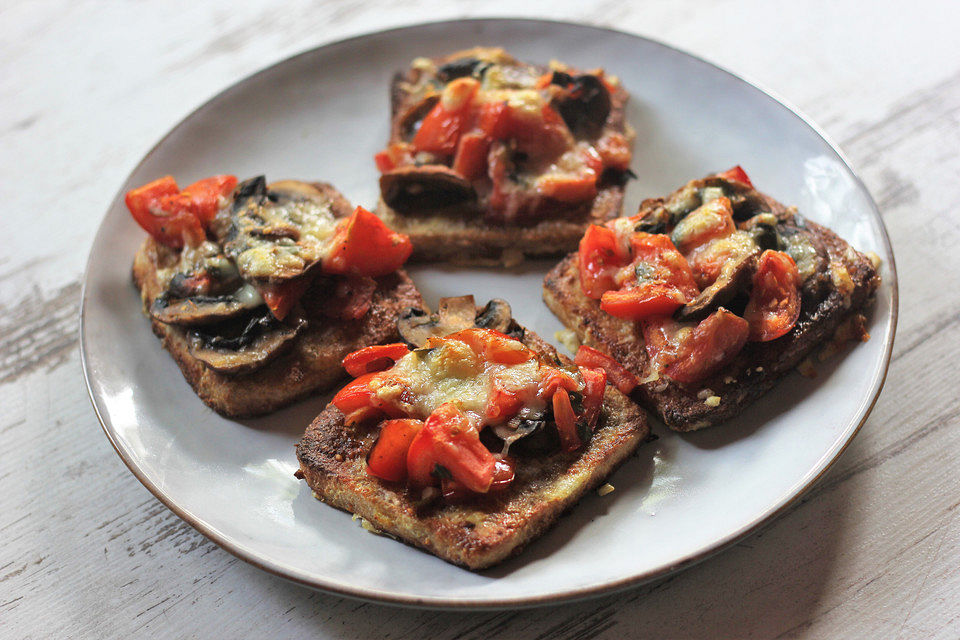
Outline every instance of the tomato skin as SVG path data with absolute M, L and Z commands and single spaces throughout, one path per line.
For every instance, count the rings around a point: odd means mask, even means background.
M 801 280 L 795 263 L 789 255 L 781 251 L 766 250 L 761 254 L 753 280 L 753 288 L 743 316 L 749 324 L 749 340 L 763 342 L 773 340 L 787 334 L 797 322 L 800 312 L 800 290 Z
M 187 209 L 197 217 L 205 228 L 209 225 L 218 212 L 220 197 L 230 195 L 238 183 L 236 176 L 230 175 L 217 175 L 196 182 L 183 189 L 180 195 L 187 202 Z
M 485 417 L 493 423 L 501 423 L 505 422 L 518 413 L 523 406 L 523 402 L 518 393 L 512 390 L 504 388 L 502 381 L 498 378 L 494 378 L 491 384 L 492 386 L 489 400 L 485 412 Z
M 393 272 L 402 266 L 412 252 L 413 246 L 408 236 L 393 231 L 376 216 L 358 205 L 354 212 L 345 222 L 341 222 L 334 235 L 332 247 L 322 263 L 324 273 L 377 277 Z
M 700 292 L 692 270 L 687 260 L 666 235 L 635 232 L 630 236 L 630 246 L 633 257 L 631 279 L 635 278 L 641 285 L 647 282 L 665 284 L 673 286 L 685 297 L 685 301 L 693 300 Z M 642 272 L 644 277 L 640 278 Z
M 726 171 L 716 174 L 719 177 L 727 180 L 739 182 L 753 189 L 753 185 L 747 174 L 739 164 Z
M 701 322 L 677 344 L 664 338 L 672 333 L 666 325 L 679 325 L 669 317 L 645 322 L 643 329 L 647 352 L 652 361 L 664 363 L 663 373 L 680 383 L 694 383 L 710 375 L 730 362 L 741 351 L 747 340 L 750 325 L 743 319 L 722 307 Z M 662 356 L 665 349 L 671 351 L 666 359 Z
M 564 389 L 557 389 L 552 396 L 552 405 L 562 450 L 570 452 L 582 447 L 582 443 L 577 433 L 576 426 L 576 416 L 571 403 L 569 392 Z
M 594 369 L 583 367 L 579 367 L 579 371 L 584 381 L 583 402 L 583 417 L 591 429 L 595 428 L 598 419 L 602 408 L 607 376 L 606 370 L 599 368 Z
M 348 415 L 360 409 L 373 406 L 373 398 L 374 394 L 369 383 L 378 378 L 378 373 L 371 373 L 362 375 L 346 385 L 337 392 L 331 402 L 335 406 L 344 414 Z
M 165 176 L 128 192 L 125 196 L 126 206 L 137 223 L 158 242 L 174 249 L 182 248 L 186 244 L 195 247 L 207 239 L 199 218 L 185 208 L 172 209 L 180 194 L 180 190 L 172 176 Z
M 587 297 L 598 299 L 606 292 L 617 287 L 614 278 L 616 273 L 626 262 L 621 255 L 616 235 L 614 231 L 608 227 L 596 225 L 590 225 L 580 242 L 578 251 L 579 261 L 579 271 L 581 287 Z
M 412 142 L 416 150 L 451 156 L 456 150 L 461 135 L 465 130 L 471 115 L 471 106 L 473 98 L 480 86 L 478 81 L 472 78 L 465 77 L 456 79 L 447 84 L 438 102 L 423 120 Z
M 342 362 L 344 369 L 352 376 L 357 377 L 389 368 L 398 360 L 408 354 L 410 350 L 405 343 L 393 343 L 385 345 L 376 345 L 364 348 L 347 355 Z
M 480 108 L 479 125 L 480 129 L 492 140 L 503 140 L 509 137 L 510 130 L 509 107 L 505 101 L 484 103 Z
M 441 405 L 428 417 L 423 427 L 415 437 L 408 452 L 407 461 L 409 479 L 416 486 L 431 486 L 437 484 L 438 479 L 432 474 L 437 465 L 444 467 L 456 481 L 474 493 L 486 493 L 492 484 L 496 465 L 494 456 L 480 441 L 478 431 L 452 402 Z
M 260 293 L 271 312 L 279 320 L 283 320 L 289 313 L 292 308 L 301 298 L 309 286 L 311 281 L 309 277 L 299 277 L 276 284 L 265 285 L 259 288 Z
M 591 169 L 579 175 L 569 176 L 546 175 L 536 181 L 536 192 L 543 196 L 566 203 L 577 203 L 594 198 L 597 193 L 597 174 Z
M 482 133 L 472 132 L 462 135 L 459 141 L 453 162 L 452 169 L 466 179 L 471 180 L 479 178 L 486 174 L 487 166 L 487 157 L 490 145 L 492 140 Z
M 550 401 L 557 390 L 574 391 L 579 391 L 579 384 L 569 373 L 555 367 L 541 366 L 541 378 L 537 393 L 538 397 Z
M 380 432 L 378 437 L 367 456 L 367 466 L 369 473 L 381 479 L 393 482 L 399 482 L 405 479 L 407 475 L 407 455 L 412 441 L 424 425 L 423 421 L 412 419 L 395 419 L 384 421 L 380 426 Z
M 427 346 L 435 345 L 450 340 L 458 340 L 468 345 L 478 356 L 487 361 L 501 364 L 512 365 L 522 363 L 534 358 L 534 352 L 520 342 L 494 330 L 482 328 L 470 328 L 449 335 L 443 338 L 433 338 L 428 341 Z
M 606 291 L 601 298 L 600 308 L 605 312 L 613 316 L 636 321 L 655 316 L 669 316 L 686 303 L 687 299 L 677 288 L 671 285 L 659 283 L 645 283 L 637 287 L 616 291 Z
M 515 461 L 509 457 L 503 458 L 495 455 L 495 466 L 494 475 L 488 493 L 496 493 L 504 490 L 511 485 L 515 477 Z M 468 499 L 475 495 L 454 479 L 441 479 L 441 489 L 444 500 L 448 502 L 455 502 Z
M 629 394 L 639 383 L 639 378 L 611 357 L 587 345 L 581 345 L 574 359 L 575 364 L 586 369 L 602 369 L 611 383 L 624 394 Z

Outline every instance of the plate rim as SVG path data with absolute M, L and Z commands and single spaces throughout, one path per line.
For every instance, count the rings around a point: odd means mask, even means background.
M 874 373 L 870 390 L 855 413 L 857 423 L 841 442 L 825 452 L 812 477 L 801 478 L 802 487 L 791 491 L 791 495 L 726 536 L 665 566 L 625 578 L 538 596 L 498 599 L 456 598 L 411 596 L 355 587 L 334 581 L 307 577 L 293 566 L 271 562 L 252 549 L 230 540 L 214 527 L 180 506 L 147 477 L 129 452 L 120 443 L 110 419 L 102 412 L 93 388 L 87 354 L 86 312 L 89 301 L 88 290 L 93 248 L 106 228 L 106 213 L 98 226 L 84 267 L 79 316 L 80 363 L 87 392 L 97 418 L 109 442 L 128 469 L 151 494 L 178 517 L 228 553 L 266 572 L 288 581 L 335 595 L 363 601 L 417 608 L 476 610 L 518 609 L 554 605 L 564 602 L 588 599 L 620 591 L 672 575 L 716 555 L 778 518 L 818 482 L 835 464 L 862 428 L 877 402 L 889 371 L 899 312 L 898 278 L 893 248 L 885 223 L 873 196 L 844 153 L 831 137 L 796 106 L 762 84 L 703 57 L 648 36 L 600 25 L 574 21 L 516 17 L 485 16 L 409 23 L 388 28 L 366 31 L 318 45 L 283 58 L 233 82 L 209 97 L 178 120 L 140 159 L 123 180 L 124 185 L 180 126 L 219 98 L 275 68 L 327 48 L 370 37 L 429 27 L 465 23 L 497 23 L 504 22 L 559 25 L 593 30 L 637 39 L 703 63 L 755 89 L 788 111 L 820 137 L 837 156 L 866 198 L 869 212 L 878 224 L 882 246 L 889 257 L 885 281 L 890 287 L 890 306 L 883 341 L 882 361 Z M 122 186 L 110 201 L 106 212 L 122 194 Z

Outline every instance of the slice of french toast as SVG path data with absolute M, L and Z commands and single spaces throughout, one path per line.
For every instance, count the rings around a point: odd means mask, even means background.
M 325 392 L 347 376 L 340 364 L 345 355 L 360 348 L 398 339 L 397 321 L 404 310 L 423 305 L 421 295 L 403 269 L 375 278 L 352 278 L 322 275 L 314 276 L 287 319 L 278 322 L 249 285 L 227 296 L 196 296 L 179 299 L 169 296 L 175 279 L 183 280 L 183 272 L 185 261 L 181 251 L 169 248 L 148 236 L 135 256 L 131 275 L 142 299 L 144 314 L 150 318 L 152 329 L 177 363 L 187 381 L 205 404 L 226 417 L 244 417 L 266 414 L 312 394 Z M 334 220 L 349 216 L 352 208 L 343 196 L 328 184 L 284 181 L 268 186 L 266 194 L 282 203 L 299 198 L 313 199 L 332 210 Z M 353 288 L 363 289 L 363 304 L 369 308 L 359 317 L 343 317 L 344 305 L 349 303 Z M 217 253 L 208 264 L 235 273 L 226 257 Z M 214 254 L 218 246 L 208 241 L 207 250 Z M 253 298 L 253 303 L 244 307 L 246 298 Z
M 747 220 L 761 212 L 774 214 L 777 241 L 787 238 L 795 245 L 808 248 L 798 261 L 803 277 L 799 318 L 787 335 L 765 342 L 748 342 L 733 360 L 698 382 L 682 384 L 653 370 L 640 323 L 612 316 L 601 309 L 599 300 L 586 296 L 581 285 L 578 253 L 567 255 L 544 279 L 543 298 L 549 308 L 585 344 L 610 355 L 641 380 L 630 396 L 655 413 L 673 430 L 690 431 L 720 423 L 742 412 L 752 402 L 772 388 L 783 376 L 799 366 L 814 350 L 831 342 L 867 339 L 862 312 L 869 303 L 881 279 L 873 262 L 833 232 L 740 182 L 713 176 L 700 180 L 694 180 L 666 198 L 644 200 L 634 221 L 651 229 L 668 215 L 692 209 L 700 205 L 699 194 L 705 189 L 723 189 L 733 204 L 735 220 Z M 742 314 L 742 291 L 723 304 Z
M 302 477 L 320 500 L 366 519 L 375 528 L 406 543 L 424 549 L 449 562 L 472 569 L 480 569 L 494 565 L 515 554 L 550 527 L 562 513 L 573 507 L 587 491 L 596 487 L 641 444 L 650 432 L 645 415 L 631 400 L 607 384 L 599 419 L 587 444 L 576 451 L 551 453 L 517 460 L 514 479 L 507 489 L 452 502 L 440 499 L 426 500 L 420 490 L 398 483 L 384 482 L 368 472 L 367 457 L 378 436 L 378 425 L 346 425 L 344 414 L 332 403 L 311 423 L 296 449 Z M 505 328 L 509 336 L 522 336 L 523 345 L 559 363 L 570 363 L 532 331 L 524 331 L 512 318 Z M 484 315 L 478 311 L 478 324 L 482 324 Z
M 550 67 L 523 63 L 497 48 L 479 47 L 432 59 L 418 58 L 406 72 L 395 74 L 391 84 L 391 131 L 380 181 L 381 195 L 376 212 L 389 226 L 409 236 L 415 245 L 413 260 L 451 262 L 461 264 L 515 264 L 527 257 L 557 256 L 574 249 L 587 224 L 600 223 L 620 214 L 634 133 L 624 119 L 628 94 L 616 79 L 598 70 L 583 73 L 554 62 Z M 508 116 L 497 125 L 483 125 L 489 129 L 531 129 L 488 134 L 479 143 L 486 152 L 476 163 L 472 175 L 465 176 L 459 153 L 425 152 L 418 147 L 426 132 L 423 126 L 447 86 L 467 79 L 480 84 L 474 100 L 479 112 L 494 104 L 504 104 L 507 113 L 535 113 L 541 108 L 553 118 L 542 132 L 535 117 Z M 595 183 L 590 195 L 555 193 L 540 182 L 580 175 L 580 156 L 592 158 Z M 563 141 L 563 154 L 546 143 L 535 145 L 532 140 Z M 474 142 L 480 140 L 478 131 L 461 131 Z

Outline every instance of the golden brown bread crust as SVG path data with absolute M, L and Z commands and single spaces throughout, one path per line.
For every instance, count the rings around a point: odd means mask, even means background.
M 229 417 L 246 417 L 268 413 L 304 397 L 329 390 L 346 375 L 340 363 L 346 354 L 365 346 L 398 340 L 396 324 L 401 312 L 411 306 L 422 307 L 423 301 L 417 289 L 403 270 L 378 279 L 370 310 L 360 321 L 342 321 L 315 314 L 308 318 L 309 324 L 297 338 L 291 350 L 260 369 L 245 375 L 226 375 L 213 370 L 189 354 L 185 329 L 150 320 L 153 330 L 176 361 L 189 384 L 206 404 L 222 415 Z M 133 266 L 133 280 L 140 292 L 145 315 L 149 305 L 162 290 L 157 280 L 158 250 L 163 250 L 149 237 L 137 252 Z
M 530 224 L 492 225 L 483 221 L 483 212 L 474 204 L 432 209 L 415 215 L 396 212 L 380 198 L 375 213 L 393 229 L 410 237 L 414 247 L 411 261 L 441 261 L 467 265 L 513 265 L 522 261 L 524 257 L 535 258 L 555 257 L 574 250 L 589 224 L 598 224 L 620 215 L 625 187 L 619 180 L 607 180 L 601 183 L 593 202 L 582 204 L 565 204 L 558 202 L 545 215 L 545 219 Z M 410 109 L 409 97 L 403 87 L 415 77 L 408 72 L 394 74 L 390 87 L 391 107 L 391 143 L 403 140 L 401 121 Z M 625 108 L 630 95 L 619 86 L 611 95 L 611 110 L 607 120 L 608 125 L 632 138 L 634 132 L 626 125 Z M 438 65 L 469 52 L 465 51 L 434 59 Z
M 879 283 L 879 278 L 873 264 L 830 230 L 810 221 L 805 221 L 807 233 L 822 244 L 830 258 L 844 265 L 852 280 L 853 288 L 847 304 L 842 293 L 832 286 L 823 301 L 811 308 L 804 304 L 799 321 L 790 333 L 774 341 L 749 343 L 730 365 L 695 385 L 682 385 L 665 377 L 640 384 L 630 396 L 657 414 L 671 428 L 680 431 L 696 430 L 731 418 L 775 385 L 778 380 L 793 369 L 819 345 L 830 339 L 844 321 L 867 305 Z M 648 377 L 648 358 L 639 324 L 611 316 L 600 309 L 599 301 L 587 297 L 580 287 L 578 255 L 574 253 L 563 259 L 544 279 L 543 299 L 561 322 L 576 333 L 581 342 L 607 353 L 642 379 Z M 719 397 L 721 403 L 714 408 L 705 403 L 704 389 Z M 782 205 L 777 205 L 779 211 L 786 212 Z
M 573 220 L 555 218 L 541 221 L 531 226 L 490 226 L 477 215 L 466 214 L 462 207 L 436 210 L 429 215 L 413 216 L 400 214 L 385 204 L 382 199 L 378 202 L 376 214 L 391 228 L 410 237 L 414 247 L 412 261 L 443 261 L 469 265 L 515 265 L 525 257 L 540 258 L 557 256 L 575 249 L 588 224 L 599 224 L 618 216 L 622 208 L 623 187 L 611 185 L 601 188 L 587 216 L 579 215 Z
M 545 531 L 562 513 L 570 508 L 588 491 L 597 486 L 637 448 L 650 432 L 644 413 L 623 394 L 608 385 L 601 420 L 587 448 L 581 452 L 556 454 L 542 460 L 523 458 L 517 466 L 515 480 L 507 491 L 462 504 L 440 504 L 418 507 L 417 498 L 402 485 L 382 482 L 367 473 L 365 458 L 377 435 L 377 426 L 347 427 L 339 410 L 331 404 L 313 421 L 297 447 L 301 473 L 318 498 L 331 505 L 359 515 L 379 529 L 409 544 L 425 549 L 447 561 L 472 569 L 489 567 L 519 552 L 525 545 Z M 528 330 L 523 341 L 532 348 L 551 353 L 556 351 Z

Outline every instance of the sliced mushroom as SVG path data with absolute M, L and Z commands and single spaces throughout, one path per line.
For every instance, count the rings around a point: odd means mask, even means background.
M 400 167 L 382 175 L 380 179 L 380 189 L 384 202 L 400 213 L 415 213 L 422 210 L 440 208 L 477 200 L 477 194 L 471 183 L 446 166 L 433 164 L 429 165 Z
M 231 293 L 217 296 L 205 295 L 197 295 L 178 297 L 172 288 L 157 297 L 151 305 L 149 312 L 152 317 L 158 321 L 167 324 L 186 326 L 208 325 L 239 316 L 254 308 L 263 304 L 263 300 L 252 285 L 246 284 Z
M 405 341 L 415 347 L 422 347 L 430 337 L 442 337 L 461 330 L 473 327 L 488 328 L 511 335 L 512 313 L 508 303 L 499 299 L 493 299 L 478 313 L 473 296 L 465 296 L 442 298 L 439 303 L 437 314 L 429 314 L 419 308 L 410 308 L 405 311 L 398 322 L 398 330 Z
M 270 201 L 279 204 L 290 202 L 321 199 L 326 197 L 315 185 L 295 180 L 281 180 L 270 184 L 267 188 L 266 195 Z
M 260 368 L 289 349 L 298 335 L 308 323 L 301 317 L 285 323 L 279 323 L 270 312 L 252 317 L 242 325 L 235 323 L 230 327 L 224 327 L 214 335 L 195 330 L 188 332 L 188 346 L 190 354 L 218 372 L 233 375 L 248 373 Z
M 417 102 L 406 107 L 402 116 L 398 118 L 396 134 L 405 140 L 410 141 L 414 136 L 421 122 L 437 103 L 440 97 L 439 93 L 428 93 L 421 98 Z
M 553 104 L 571 131 L 577 135 L 596 136 L 605 123 L 610 113 L 612 105 L 610 93 L 597 76 L 590 74 L 572 76 L 562 71 L 554 71 L 551 81 L 552 85 L 558 85 L 564 89 L 553 99 Z
M 478 327 L 491 329 L 503 333 L 507 333 L 510 328 L 512 320 L 512 310 L 509 304 L 504 300 L 495 298 L 490 300 L 487 304 L 476 316 L 473 324 Z
M 701 321 L 734 298 L 738 293 L 747 289 L 751 281 L 760 251 L 757 249 L 751 252 L 730 260 L 725 263 L 717 280 L 701 292 L 696 298 L 679 309 L 675 315 L 676 319 L 680 321 Z

